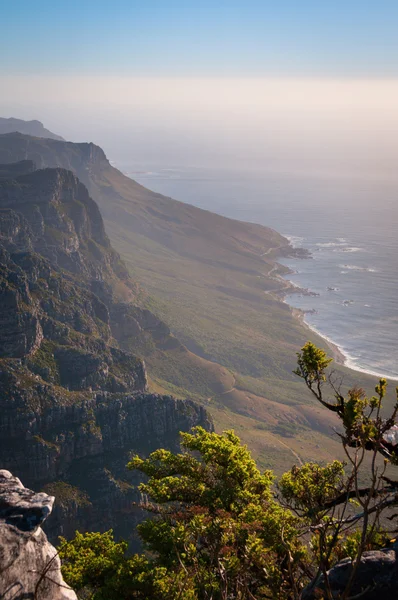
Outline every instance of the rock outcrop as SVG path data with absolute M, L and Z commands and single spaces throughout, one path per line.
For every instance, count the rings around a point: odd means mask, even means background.
M 368 551 L 363 554 L 350 591 L 349 598 L 361 598 L 361 600 L 395 600 L 398 596 L 398 562 L 397 557 L 398 543 L 395 543 L 392 547 L 378 551 Z M 350 558 L 345 558 L 328 571 L 328 582 L 334 598 L 339 598 L 346 588 L 352 573 L 352 562 Z M 324 579 L 322 575 L 317 582 L 313 582 L 303 593 L 303 600 L 316 600 L 322 597 L 325 590 Z
M 32 163 L 25 161 L 16 165 L 0 165 L 0 251 L 0 466 L 9 469 L 31 487 L 46 489 L 57 498 L 52 521 L 48 527 L 50 538 L 55 540 L 59 534 L 72 535 L 76 529 L 113 530 L 129 539 L 140 516 L 131 503 L 138 500 L 135 476 L 125 470 L 130 452 L 145 453 L 162 446 L 178 448 L 179 431 L 198 425 L 212 427 L 207 413 L 195 403 L 148 393 L 145 363 L 138 355 L 182 347 L 165 324 L 148 311 L 134 304 L 137 287 L 129 277 L 126 267 L 111 246 L 98 208 L 76 176 L 64 169 L 32 170 Z
M 8 471 L 0 469 L 0 598 L 7 600 L 76 600 L 76 595 L 63 580 L 60 567 L 60 560 L 55 549 L 49 542 L 41 526 L 50 514 L 53 506 L 54 498 L 44 493 L 36 493 L 24 487 L 19 479 L 15 477 Z

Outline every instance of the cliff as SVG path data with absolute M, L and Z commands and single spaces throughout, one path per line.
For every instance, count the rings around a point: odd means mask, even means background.
M 41 526 L 51 513 L 53 504 L 54 498 L 42 493 L 36 493 L 24 487 L 19 479 L 15 477 L 8 471 L 0 469 L 0 597 L 6 599 L 21 600 L 32 597 L 36 600 L 76 600 L 76 595 L 66 584 L 63 580 L 60 567 L 60 561 L 55 549 L 49 542 Z
M 25 173 L 7 179 L 7 166 L 0 166 L 4 175 L 0 182 L 0 464 L 9 469 L 29 485 L 55 492 L 58 499 L 49 532 L 52 540 L 59 534 L 72 535 L 75 529 L 115 529 L 116 533 L 129 537 L 139 516 L 131 503 L 139 498 L 134 486 L 137 480 L 124 469 L 130 452 L 146 452 L 161 446 L 178 447 L 178 432 L 196 425 L 212 427 L 206 412 L 195 403 L 147 393 L 147 377 L 144 361 L 130 352 L 163 352 L 163 346 L 181 347 L 165 325 L 149 312 L 132 304 L 137 288 L 105 233 L 101 214 L 85 188 L 72 172 L 62 169 L 32 170 L 32 165 L 25 161 Z M 8 176 L 23 170 L 21 165 L 9 167 Z
M 32 120 L 28 121 L 15 118 L 0 118 L 0 134 L 3 134 L 15 132 L 20 132 L 32 136 L 57 140 L 63 140 L 63 138 L 46 129 L 40 121 L 36 120 Z

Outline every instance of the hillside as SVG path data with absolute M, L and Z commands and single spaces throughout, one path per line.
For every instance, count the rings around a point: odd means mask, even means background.
M 141 356 L 155 354 L 167 355 L 168 348 L 189 355 L 164 324 L 147 310 L 140 308 L 133 303 L 136 288 L 119 256 L 113 249 L 105 232 L 100 212 L 84 186 L 72 172 L 61 169 L 34 170 L 31 161 L 16 164 L 0 168 L 0 296 L 0 464 L 33 485 L 39 486 L 58 499 L 50 533 L 53 540 L 61 533 L 71 536 L 76 529 L 115 529 L 118 535 L 129 536 L 140 514 L 131 504 L 138 499 L 134 478 L 125 469 L 130 451 L 144 453 L 163 445 L 177 449 L 179 432 L 200 424 L 211 429 L 211 423 L 205 410 L 193 402 L 148 392 L 147 373 Z
M 154 353 L 147 361 L 152 389 L 171 391 L 182 398 L 188 395 L 209 406 L 218 428 L 233 427 L 250 445 L 261 464 L 282 470 L 295 461 L 317 458 L 326 460 L 340 450 L 333 436 L 329 416 L 315 406 L 299 380 L 292 374 L 298 349 L 309 339 L 324 347 L 323 341 L 305 328 L 281 299 L 281 292 L 288 285 L 278 276 L 286 270 L 276 262 L 278 258 L 294 251 L 284 237 L 266 227 L 232 220 L 165 197 L 146 189 L 111 166 L 101 148 L 91 143 L 78 144 L 33 138 L 18 134 L 0 136 L 0 163 L 32 158 L 39 167 L 60 167 L 71 169 L 85 184 L 100 207 L 113 246 L 119 251 L 135 279 L 149 294 L 139 292 L 136 300 L 143 307 L 148 308 L 169 325 L 174 335 L 192 352 L 188 355 L 176 350 L 172 361 Z M 341 367 L 347 386 L 357 382 L 356 373 Z M 361 375 L 362 386 L 373 380 Z M 182 360 L 188 357 L 190 366 L 188 371 Z
M 44 138 L 63 141 L 62 137 L 53 133 L 44 127 L 40 121 L 36 120 L 26 121 L 21 119 L 11 118 L 4 118 L 0 117 L 0 134 L 3 134 L 15 132 L 19 132 L 28 135 Z

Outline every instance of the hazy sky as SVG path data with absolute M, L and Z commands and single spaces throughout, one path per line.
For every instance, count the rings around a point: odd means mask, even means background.
M 382 173 L 395 176 L 398 153 L 398 0 L 389 0 L 112 0 L 0 0 L 1 35 L 0 40 L 0 115 L 42 120 L 47 127 L 73 141 L 92 140 L 103 146 L 110 158 L 120 162 L 155 163 L 163 165 L 240 166 L 247 168 L 314 169 L 344 172 Z

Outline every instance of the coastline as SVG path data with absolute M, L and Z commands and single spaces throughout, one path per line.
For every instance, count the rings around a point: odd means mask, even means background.
M 305 328 L 319 336 L 325 341 L 331 352 L 333 359 L 338 364 L 356 370 L 361 370 L 348 365 L 349 358 L 344 352 L 342 348 L 325 335 L 320 332 L 310 325 L 305 319 L 305 311 L 290 305 L 286 298 L 292 294 L 298 293 L 312 295 L 309 289 L 302 288 L 293 282 L 284 278 L 295 271 L 286 265 L 276 263 L 271 276 L 280 283 L 284 284 L 280 290 L 275 290 L 274 294 L 280 298 L 289 308 L 292 314 Z M 312 258 L 310 254 L 306 249 L 305 254 L 301 253 L 301 258 L 306 259 Z M 289 256 L 295 256 L 295 248 L 289 246 L 293 251 Z M 283 275 L 277 272 L 283 269 Z
M 324 340 L 331 351 L 332 357 L 336 363 L 342 366 L 347 366 L 348 357 L 344 353 L 342 349 L 334 342 L 329 338 L 314 328 L 305 321 L 305 312 L 298 308 L 293 307 L 284 300 L 291 310 L 293 316 L 300 321 L 300 322 L 305 328 L 314 333 L 320 337 Z
M 371 376 L 379 379 L 382 378 L 392 382 L 398 382 L 398 376 L 392 376 L 361 367 L 355 364 L 350 356 L 345 353 L 343 348 L 337 344 L 327 336 L 305 321 L 305 312 L 300 309 L 293 307 L 286 302 L 290 308 L 294 317 L 296 317 L 306 328 L 320 337 L 324 340 L 331 350 L 332 356 L 336 363 L 353 371 Z
M 349 354 L 345 352 L 343 348 L 319 330 L 307 322 L 305 318 L 306 312 L 299 308 L 294 307 L 288 302 L 287 297 L 292 294 L 299 293 L 309 295 L 314 295 L 309 289 L 303 288 L 286 278 L 295 272 L 287 265 L 281 265 L 284 271 L 282 276 L 278 271 L 278 268 L 275 269 L 273 276 L 280 282 L 284 282 L 284 287 L 276 294 L 281 298 L 283 302 L 287 304 L 292 314 L 304 327 L 324 340 L 331 352 L 332 357 L 336 363 L 353 371 L 377 378 L 383 378 L 393 382 L 398 382 L 398 376 L 393 376 L 368 369 L 356 364 L 354 360 Z M 304 259 L 313 257 L 306 249 L 307 256 L 300 255 Z
M 362 373 L 375 378 L 385 378 L 391 381 L 398 381 L 398 373 L 396 376 L 374 371 L 370 368 L 362 367 L 357 364 L 357 359 L 349 354 L 343 347 L 306 321 L 306 311 L 292 306 L 287 298 L 290 294 L 318 295 L 300 286 L 288 279 L 289 275 L 295 272 L 285 263 L 281 261 L 292 259 L 314 259 L 314 253 L 303 247 L 304 237 L 282 233 L 284 231 L 275 225 L 273 227 L 276 231 L 280 231 L 286 242 L 279 246 L 267 249 L 260 257 L 265 256 L 272 261 L 272 266 L 266 275 L 276 282 L 275 288 L 264 290 L 264 293 L 270 295 L 286 304 L 294 318 L 300 321 L 304 328 L 324 341 L 325 346 L 329 349 L 329 353 L 337 364 L 357 373 Z M 242 220 L 241 216 L 237 216 L 224 209 L 218 211 L 212 206 L 207 208 L 188 199 L 187 203 L 204 208 L 213 212 L 217 212 L 235 220 Z M 138 182 L 142 185 L 151 187 L 151 178 L 141 180 L 138 176 Z M 136 178 L 140 173 L 128 171 L 127 176 Z M 160 189 L 158 193 L 162 193 L 172 197 L 172 192 Z M 338 246 L 344 242 L 344 238 L 336 238 Z M 260 225 L 259 219 L 255 219 L 251 221 Z M 149 175 L 152 171 L 143 171 Z

